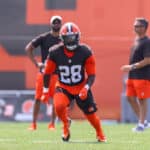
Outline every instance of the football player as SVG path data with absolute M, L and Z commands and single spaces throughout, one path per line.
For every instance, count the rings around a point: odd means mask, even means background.
M 102 129 L 100 120 L 96 114 L 97 108 L 93 96 L 91 89 L 95 79 L 95 60 L 92 52 L 90 48 L 86 45 L 80 43 L 80 31 L 77 25 L 71 22 L 68 22 L 63 25 L 60 32 L 60 36 L 62 43 L 54 47 L 50 48 L 51 49 L 47 59 L 45 68 L 44 73 L 44 82 L 43 95 L 40 100 L 45 101 L 48 95 L 49 75 L 53 74 L 57 70 L 59 78 L 56 84 L 56 89 L 54 95 L 54 104 L 55 110 L 58 116 L 63 124 L 63 128 L 62 141 L 68 141 L 70 137 L 70 132 L 69 128 L 70 124 L 70 120 L 68 118 L 67 112 L 67 108 L 71 102 L 71 101 L 75 100 L 78 106 L 84 114 L 88 121 L 89 121 L 96 131 L 96 136 L 98 141 L 102 142 L 106 142 L 106 138 L 104 134 Z

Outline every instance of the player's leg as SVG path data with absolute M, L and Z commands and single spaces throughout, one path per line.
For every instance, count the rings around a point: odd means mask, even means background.
M 55 129 L 55 121 L 56 117 L 55 110 L 53 104 L 53 97 L 55 90 L 55 85 L 58 79 L 58 75 L 55 74 L 51 76 L 50 81 L 49 90 L 49 94 L 51 98 L 52 111 L 51 118 L 50 122 L 48 126 L 48 129 L 52 130 Z
M 87 99 L 83 101 L 84 100 L 81 100 L 78 96 L 76 99 L 77 104 L 79 107 L 83 112 L 87 119 L 94 128 L 96 131 L 96 136 L 98 141 L 102 142 L 106 142 L 106 138 L 102 129 L 102 127 L 101 122 L 99 118 L 96 114 L 95 112 L 97 111 L 96 104 L 94 103 L 93 96 L 91 90 L 90 92 L 89 90 Z
M 42 93 L 43 81 L 43 77 L 42 73 L 38 73 L 37 75 L 36 82 L 36 87 L 35 92 L 36 90 L 35 97 L 35 101 L 33 109 L 33 119 L 31 124 L 29 128 L 27 129 L 32 130 L 36 130 L 37 128 L 37 122 L 38 116 L 40 109 L 40 102 L 41 104 L 40 100 Z
M 137 95 L 136 90 L 134 84 L 134 80 L 128 79 L 130 80 L 127 80 L 126 92 L 127 98 L 128 101 L 131 107 L 138 118 L 139 119 L 140 108 L 138 107 L 140 107 L 138 102 L 137 99 Z
M 139 121 L 140 111 L 140 105 L 138 100 L 137 99 L 137 94 L 135 86 L 135 80 L 133 79 L 128 79 L 126 83 L 127 84 L 126 89 L 126 93 L 127 99 L 132 109 L 135 113 L 138 118 Z M 138 131 L 142 131 L 144 130 L 143 125 L 141 126 L 142 125 L 138 123 L 133 129 L 132 127 L 132 131 L 136 131 L 140 130 Z
M 137 98 L 134 96 L 128 96 L 127 99 L 132 109 L 138 118 L 139 118 L 140 108 Z
M 96 131 L 96 136 L 98 141 L 101 142 L 106 142 L 107 141 L 102 128 L 101 121 L 96 114 L 97 113 L 93 113 L 91 114 L 85 114 L 86 117 L 92 126 L 93 126 Z
M 63 132 L 62 137 L 63 141 L 68 141 L 70 137 L 70 130 L 69 132 L 70 120 L 68 118 L 68 108 L 67 108 L 70 102 L 69 99 L 66 94 L 63 93 L 62 89 L 57 89 L 56 93 L 54 95 L 54 105 L 56 113 L 60 120 L 62 121 L 63 125 Z
M 51 110 L 52 111 L 51 114 L 51 119 L 49 124 L 48 127 L 49 130 L 54 130 L 55 128 L 55 122 L 56 116 L 55 109 L 53 104 L 53 100 L 51 100 L 50 106 L 52 107 Z
M 139 107 L 140 105 L 139 109 L 140 107 L 139 112 L 139 121 L 138 125 L 134 128 L 133 127 L 133 131 L 139 132 L 144 131 L 145 128 L 149 126 L 148 121 L 147 124 L 144 125 L 145 121 L 146 123 L 147 106 L 147 100 L 150 96 L 150 85 L 148 80 L 135 80 L 134 83 L 135 88 L 137 95 L 137 96 L 139 100 Z
M 146 119 L 147 109 L 147 100 L 145 99 L 141 99 L 139 100 L 140 106 L 140 113 L 139 118 L 140 124 L 141 122 L 144 126 L 145 117 Z
M 36 130 L 37 128 L 37 120 L 40 108 L 40 100 L 35 100 L 34 106 L 33 109 L 33 120 L 29 128 L 29 130 Z

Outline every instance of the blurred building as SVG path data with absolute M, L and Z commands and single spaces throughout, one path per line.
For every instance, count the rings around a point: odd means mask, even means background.
M 146 0 L 107 0 L 86 0 L 88 1 L 80 0 L 37 0 L 23 0 L 18 2 L 18 0 L 6 0 L 4 1 L 0 1 L 0 18 L 1 22 L 0 33 L 0 90 L 34 90 L 35 76 L 37 71 L 25 54 L 25 45 L 34 37 L 39 34 L 49 30 L 49 18 L 53 15 L 60 15 L 64 18 L 64 22 L 69 21 L 73 21 L 80 26 L 82 42 L 85 42 L 91 46 L 95 54 L 97 66 L 97 78 L 95 83 L 93 89 L 98 107 L 100 107 L 99 112 L 102 119 L 115 119 L 120 120 L 121 114 L 121 100 L 120 96 L 122 92 L 122 80 L 123 76 L 119 66 L 128 62 L 129 48 L 133 38 L 132 25 L 135 17 L 145 17 L 150 21 L 150 1 Z M 70 114 L 75 118 L 82 116 L 75 106 L 74 111 Z

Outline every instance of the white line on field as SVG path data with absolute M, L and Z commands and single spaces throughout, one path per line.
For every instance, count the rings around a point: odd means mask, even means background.
M 60 142 L 57 141 L 45 140 L 35 140 L 31 142 L 36 143 L 40 143 L 38 144 L 47 143 L 56 143 L 56 144 Z
M 43 144 L 46 143 L 57 143 L 55 144 L 60 143 L 58 141 L 44 140 L 35 140 L 31 142 L 34 143 L 40 143 L 38 144 L 43 143 Z M 17 142 L 17 140 L 13 138 L 0 138 L 0 143 L 6 142 L 5 143 L 13 142 L 13 143 Z
M 45 144 L 52 143 L 57 144 L 61 142 L 61 138 L 59 141 L 51 140 L 35 140 L 31 141 L 32 143 L 37 144 Z M 90 140 L 86 139 L 88 140 L 71 140 L 68 142 L 73 143 L 97 143 L 97 141 L 96 140 L 92 141 L 89 139 Z M 0 143 L 4 143 L 3 142 L 7 143 L 11 142 L 12 143 L 16 143 L 17 141 L 17 139 L 11 138 L 0 138 Z M 120 143 L 131 144 L 135 143 L 135 144 L 139 142 L 134 140 L 130 141 L 123 141 L 113 140 L 112 142 L 115 143 Z M 111 143 L 111 141 L 107 141 L 110 142 Z
M 0 142 L 16 142 L 16 139 L 12 138 L 0 138 Z
M 134 140 L 130 141 L 121 141 L 117 140 L 119 141 L 113 141 L 113 143 L 120 143 L 125 144 L 123 143 L 128 144 L 139 143 L 139 141 L 132 141 Z

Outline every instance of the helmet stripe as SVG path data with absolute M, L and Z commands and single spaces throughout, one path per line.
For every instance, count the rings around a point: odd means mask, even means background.
M 72 25 L 70 24 L 69 23 L 67 27 L 68 33 L 72 33 Z

